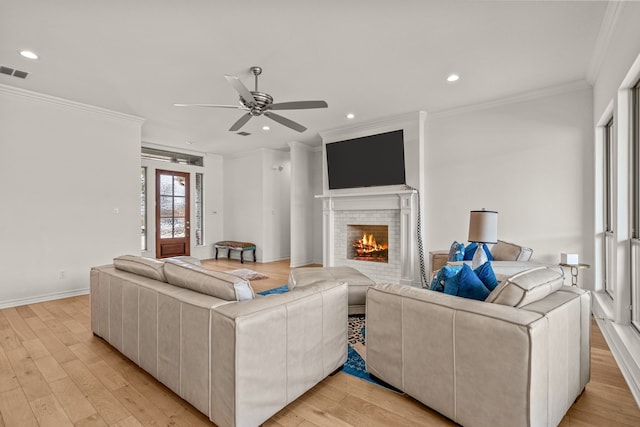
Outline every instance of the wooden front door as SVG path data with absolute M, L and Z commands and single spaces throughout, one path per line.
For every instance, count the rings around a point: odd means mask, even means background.
M 156 258 L 162 258 L 185 255 L 190 255 L 190 227 L 189 198 L 190 190 L 188 173 L 184 173 L 164 170 L 156 170 Z

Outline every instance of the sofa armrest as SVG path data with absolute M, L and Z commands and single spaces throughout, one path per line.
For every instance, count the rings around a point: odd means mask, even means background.
M 212 310 L 211 331 L 211 355 L 211 420 L 219 426 L 236 426 L 259 425 L 341 366 L 347 360 L 347 314 L 348 292 L 347 284 L 333 281 L 327 281 L 296 288 L 289 292 L 220 306 Z
M 431 280 L 436 272 L 442 268 L 443 266 L 447 264 L 449 251 L 447 250 L 436 250 L 429 252 L 429 268 L 430 274 L 429 279 Z

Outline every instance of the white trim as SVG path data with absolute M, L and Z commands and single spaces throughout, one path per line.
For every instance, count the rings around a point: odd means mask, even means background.
M 413 112 L 396 115 L 388 116 L 379 119 L 353 125 L 334 128 L 319 132 L 322 138 L 324 143 L 334 142 L 346 138 L 355 138 L 359 136 L 364 136 L 376 131 L 392 129 L 390 128 L 400 129 L 412 127 L 416 125 L 416 118 L 420 119 L 426 113 L 423 111 L 411 111 Z
M 90 293 L 90 288 L 89 287 L 68 291 L 58 292 L 31 297 L 25 298 L 14 299 L 12 300 L 0 301 L 0 309 L 32 304 L 37 303 L 60 299 L 68 298 L 82 295 L 86 295 Z
M 636 357 L 640 354 L 640 336 L 631 325 L 621 325 L 594 315 L 596 321 L 627 384 L 638 406 L 640 406 L 640 364 Z M 593 303 L 597 303 L 596 299 Z M 636 356 L 634 358 L 634 351 Z
M 10 95 L 28 99 L 46 102 L 76 110 L 86 111 L 102 115 L 131 121 L 142 124 L 145 120 L 144 118 L 103 108 L 66 99 L 40 93 L 2 84 L 0 84 L 0 93 L 4 93 Z
M 438 111 L 430 111 L 429 115 L 434 118 L 440 118 L 479 111 L 531 100 L 583 90 L 591 89 L 592 87 L 586 80 L 579 80 L 563 84 L 525 92 L 511 96 L 492 100 L 475 104 L 466 105 Z
M 609 1 L 606 8 L 592 55 L 587 69 L 586 78 L 590 84 L 594 84 L 602 66 L 607 51 L 613 36 L 616 25 L 624 5 L 624 2 L 616 1 Z

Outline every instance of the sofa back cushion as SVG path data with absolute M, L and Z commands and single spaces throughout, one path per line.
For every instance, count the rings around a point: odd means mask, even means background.
M 164 261 L 140 256 L 124 255 L 113 259 L 113 263 L 116 269 L 129 272 L 163 282 L 167 282 L 164 272 Z
M 533 250 L 530 248 L 499 240 L 492 248 L 491 252 L 495 260 L 500 261 L 527 261 L 531 258 Z
M 255 294 L 248 281 L 236 276 L 221 272 L 209 270 L 197 265 L 192 264 L 178 259 L 168 259 L 164 266 L 164 272 L 168 282 L 170 284 L 229 301 L 235 301 L 250 300 L 255 298 Z
M 564 277 L 561 273 L 556 270 L 543 266 L 518 273 L 501 282 L 489 295 L 485 301 L 508 306 L 519 307 L 535 302 L 558 290 L 563 285 Z

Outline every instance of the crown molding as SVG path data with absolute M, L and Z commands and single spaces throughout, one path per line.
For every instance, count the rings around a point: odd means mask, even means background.
M 322 146 L 311 146 L 299 141 L 291 141 L 287 143 L 290 148 L 295 147 L 303 149 L 306 151 L 315 152 L 321 151 L 322 150 Z
M 522 93 L 515 95 L 490 101 L 467 105 L 450 109 L 436 111 L 428 113 L 432 117 L 439 118 L 478 111 L 531 100 L 567 93 L 583 90 L 592 89 L 592 86 L 584 80 L 577 81 Z
M 58 97 L 11 86 L 2 84 L 0 84 L 0 92 L 8 95 L 38 101 L 44 102 L 76 110 L 91 112 L 105 116 L 131 121 L 141 124 L 144 122 L 144 118 L 103 108 Z
M 592 55 L 588 67 L 586 75 L 586 80 L 592 85 L 594 84 L 602 66 L 608 48 L 611 42 L 617 22 L 621 14 L 624 7 L 624 2 L 618 1 L 609 1 L 606 8 Z

